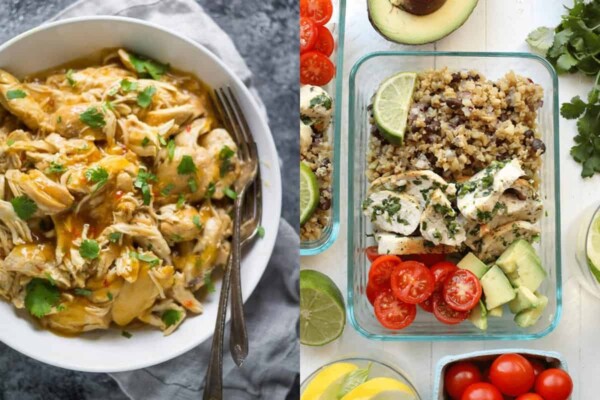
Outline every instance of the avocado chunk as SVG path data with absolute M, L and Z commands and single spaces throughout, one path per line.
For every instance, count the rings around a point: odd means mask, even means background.
M 388 40 L 404 44 L 420 44 L 429 43 L 443 38 L 462 26 L 471 14 L 477 4 L 478 0 L 447 0 L 436 10 L 431 12 L 436 7 L 426 7 L 418 10 L 406 3 L 416 3 L 416 1 L 398 0 L 367 0 L 369 17 L 374 28 Z M 430 12 L 426 15 L 416 15 L 407 11 L 407 9 L 413 12 Z M 426 0 L 420 0 L 424 4 Z
M 485 295 L 486 305 L 486 309 L 493 309 L 509 302 L 515 298 L 516 294 L 508 279 L 499 267 L 494 265 L 486 273 L 480 280 L 483 291 Z
M 488 311 L 488 317 L 491 317 L 500 318 L 503 316 L 503 312 L 504 308 L 503 306 L 499 306 L 493 309 L 489 310 Z
M 543 295 L 537 295 L 538 299 L 538 304 L 536 307 L 524 310 L 519 313 L 515 316 L 514 320 L 519 327 L 526 328 L 535 325 L 538 321 L 542 315 L 548 304 L 548 298 Z
M 471 311 L 468 319 L 478 328 L 481 330 L 487 330 L 488 327 L 487 312 L 486 308 L 483 302 L 480 300 L 478 305 Z
M 488 266 L 478 259 L 474 254 L 470 252 L 458 262 L 457 266 L 461 269 L 466 269 L 473 273 L 480 280 L 484 274 L 489 270 Z
M 513 286 L 517 288 L 523 286 L 534 292 L 538 289 L 546 277 L 547 273 L 542 266 L 539 258 L 536 254 L 526 253 L 522 253 L 516 262 L 517 266 L 513 272 L 507 274 L 508 277 Z
M 496 265 L 498 265 L 506 274 L 513 273 L 517 269 L 518 261 L 526 254 L 530 254 L 534 256 L 539 259 L 534 249 L 530 243 L 525 240 L 521 239 L 514 242 L 508 247 L 496 261 Z
M 524 310 L 537 307 L 539 301 L 537 296 L 530 290 L 526 286 L 522 286 L 515 290 L 517 296 L 509 304 L 509 308 L 513 314 L 517 314 Z

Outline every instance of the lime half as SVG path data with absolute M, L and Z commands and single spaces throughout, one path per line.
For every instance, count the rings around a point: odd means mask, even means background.
M 346 320 L 344 302 L 343 297 L 339 289 L 331 279 L 322 273 L 312 270 L 300 270 L 300 342 L 305 345 L 314 346 L 319 346 L 324 345 L 338 338 L 343 332 Z
M 319 192 L 317 180 L 315 175 L 308 165 L 302 162 L 300 164 L 300 224 L 303 225 L 313 214 L 319 202 Z
M 589 229 L 586 246 L 586 250 L 588 265 L 592 273 L 600 283 L 600 213 L 597 213 L 594 217 Z
M 391 144 L 402 145 L 409 112 L 416 83 L 417 74 L 412 72 L 402 72 L 391 77 L 382 82 L 375 96 L 373 107 L 373 114 L 377 125 L 382 134 Z

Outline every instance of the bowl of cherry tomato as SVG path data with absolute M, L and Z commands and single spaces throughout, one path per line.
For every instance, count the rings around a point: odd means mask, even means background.
M 573 389 L 573 382 L 567 371 L 566 364 L 559 353 L 521 349 L 519 350 L 494 350 L 478 352 L 463 355 L 444 357 L 438 364 L 434 389 L 434 399 L 440 400 L 570 400 Z

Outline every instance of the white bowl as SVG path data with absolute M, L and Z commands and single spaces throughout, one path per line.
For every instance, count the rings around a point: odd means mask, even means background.
M 263 239 L 258 239 L 252 249 L 246 253 L 242 267 L 242 284 L 245 301 L 252 293 L 264 271 L 273 249 L 281 213 L 281 181 L 277 153 L 269 128 L 251 94 L 231 70 L 204 47 L 171 31 L 155 25 L 134 19 L 104 16 L 69 19 L 38 27 L 15 38 L 0 46 L 0 67 L 20 77 L 57 66 L 105 48 L 122 47 L 170 64 L 180 70 L 191 72 L 215 89 L 228 83 L 236 93 L 246 116 L 259 150 L 263 183 L 263 224 L 266 234 Z M 25 312 L 17 312 L 11 304 L 0 300 L 0 341 L 20 352 L 42 362 L 68 369 L 93 372 L 115 372 L 143 368 L 169 360 L 191 349 L 212 336 L 216 319 L 220 284 L 217 284 L 217 292 L 207 297 L 204 314 L 189 318 L 170 336 L 164 337 L 160 331 L 148 329 L 134 331 L 131 339 L 123 337 L 120 329 L 87 333 L 75 338 L 65 338 L 39 328 Z

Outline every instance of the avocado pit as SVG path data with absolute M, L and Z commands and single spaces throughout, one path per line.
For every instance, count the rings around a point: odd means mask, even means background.
M 428 15 L 438 10 L 445 4 L 447 0 L 390 0 L 393 6 L 397 7 L 411 14 L 421 16 Z

